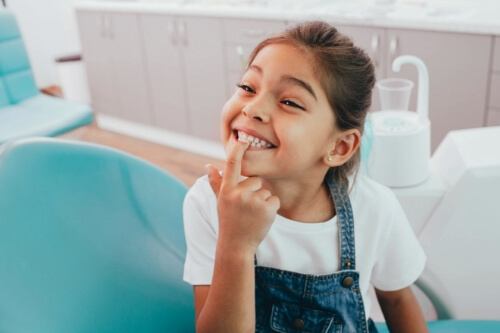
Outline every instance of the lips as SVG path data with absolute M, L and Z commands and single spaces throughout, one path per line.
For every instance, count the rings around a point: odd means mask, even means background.
M 246 128 L 233 128 L 233 134 L 237 140 L 241 138 L 245 140 L 250 142 L 253 147 L 269 149 L 278 147 L 271 140 L 266 138 L 262 135 L 253 130 Z

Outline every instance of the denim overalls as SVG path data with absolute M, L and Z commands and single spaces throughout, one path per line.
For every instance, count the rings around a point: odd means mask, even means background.
M 325 179 L 335 205 L 339 229 L 340 247 L 340 271 L 326 275 L 311 275 L 258 266 L 255 257 L 255 275 L 256 333 L 278 332 L 285 333 L 332 333 L 336 332 L 349 333 L 356 333 L 377 332 L 373 322 L 365 319 L 365 312 L 359 284 L 359 274 L 356 270 L 353 215 L 346 186 L 338 186 L 329 173 Z

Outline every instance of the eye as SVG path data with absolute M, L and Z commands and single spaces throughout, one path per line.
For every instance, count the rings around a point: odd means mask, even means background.
M 255 92 L 250 86 L 243 84 L 237 83 L 239 84 L 236 84 L 237 87 L 243 90 L 248 93 L 255 93 Z
M 305 108 L 290 100 L 285 100 L 281 101 L 282 104 L 296 108 L 298 108 L 305 111 Z

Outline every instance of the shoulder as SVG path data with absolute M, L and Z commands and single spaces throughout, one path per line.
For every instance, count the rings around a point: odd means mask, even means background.
M 394 221 L 403 220 L 407 219 L 394 192 L 388 187 L 375 181 L 364 174 L 358 174 L 355 179 L 350 197 L 355 223 L 358 228 L 365 231 L 370 234 L 374 235 L 378 234 L 380 236 L 388 232 L 392 227 Z
M 365 205 L 367 205 L 371 208 L 386 209 L 393 209 L 395 204 L 399 204 L 399 202 L 393 191 L 388 187 L 372 179 L 365 174 L 359 173 L 354 179 L 352 185 L 352 191 L 350 195 L 351 201 Z

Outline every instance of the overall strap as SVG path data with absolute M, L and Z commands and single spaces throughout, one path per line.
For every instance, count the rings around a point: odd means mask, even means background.
M 330 191 L 330 193 L 335 205 L 336 212 L 339 229 L 340 252 L 341 270 L 347 269 L 354 270 L 356 269 L 355 260 L 355 244 L 354 225 L 352 208 L 348 193 L 348 184 L 339 184 L 335 181 L 332 173 L 332 169 L 330 169 L 325 177 L 327 185 Z

